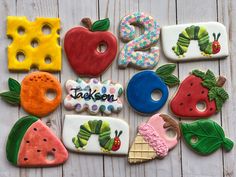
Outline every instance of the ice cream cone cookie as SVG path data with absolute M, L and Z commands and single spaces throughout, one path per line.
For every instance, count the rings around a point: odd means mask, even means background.
M 179 137 L 180 137 L 180 131 L 178 123 L 171 118 L 167 115 L 163 114 L 156 114 L 150 118 L 147 123 L 142 123 L 138 128 L 138 132 L 136 137 L 130 149 L 128 159 L 129 163 L 139 163 L 151 160 L 157 158 L 163 158 L 167 155 L 169 150 L 173 148 L 177 145 Z M 172 132 L 175 132 L 175 135 L 173 136 L 168 135 L 168 130 L 172 130 Z

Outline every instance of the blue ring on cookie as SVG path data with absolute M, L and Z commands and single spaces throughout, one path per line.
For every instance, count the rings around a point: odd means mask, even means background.
M 156 112 L 162 108 L 166 102 L 168 98 L 169 93 L 168 89 L 166 85 L 160 77 L 156 75 L 156 73 L 152 71 L 143 71 L 134 75 L 129 82 L 127 86 L 126 93 L 126 97 L 128 102 L 133 109 L 140 113 L 147 114 L 151 114 Z M 162 94 L 161 98 L 158 100 L 153 100 L 151 95 L 155 90 L 159 90 Z

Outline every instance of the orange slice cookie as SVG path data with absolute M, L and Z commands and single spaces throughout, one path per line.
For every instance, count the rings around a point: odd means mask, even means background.
M 15 80 L 11 78 L 9 78 L 8 83 L 9 87 L 9 91 L 1 93 L 0 92 L 0 97 L 7 102 L 14 105 L 19 105 L 19 104 L 23 107 L 25 111 L 31 114 L 36 116 L 41 117 L 45 116 L 52 112 L 57 108 L 61 101 L 62 91 L 59 81 L 52 75 L 48 73 L 44 72 L 33 72 L 25 77 L 23 80 L 21 85 Z M 52 93 L 56 96 L 52 99 L 50 99 L 47 95 L 48 93 Z

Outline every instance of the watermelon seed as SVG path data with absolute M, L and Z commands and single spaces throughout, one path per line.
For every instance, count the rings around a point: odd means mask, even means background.
M 187 96 L 191 96 L 190 92 L 189 94 L 188 92 Z
M 37 152 L 41 152 L 41 150 L 37 150 Z
M 37 131 L 37 128 L 34 128 L 34 131 Z
M 30 143 L 30 141 L 26 141 L 26 143 Z
M 51 148 L 53 149 L 51 150 L 55 152 L 57 150 L 55 148 Z
M 46 141 L 48 140 L 44 138 L 43 141 L 47 142 Z
M 28 159 L 29 158 L 24 158 L 24 161 L 27 161 Z

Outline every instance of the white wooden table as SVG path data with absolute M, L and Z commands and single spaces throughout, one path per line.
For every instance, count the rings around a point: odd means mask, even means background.
M 10 41 L 6 36 L 6 17 L 9 15 L 26 16 L 32 21 L 36 16 L 59 17 L 61 20 L 61 43 L 62 43 L 65 32 L 72 27 L 80 25 L 80 20 L 84 17 L 90 17 L 94 20 L 109 17 L 111 22 L 110 30 L 117 36 L 119 22 L 122 17 L 130 12 L 141 11 L 145 12 L 156 18 L 160 25 L 170 25 L 191 22 L 214 21 L 218 21 L 226 25 L 229 36 L 230 55 L 226 60 L 207 61 L 187 63 L 179 63 L 176 73 L 180 79 L 185 78 L 192 69 L 197 68 L 204 70 L 211 69 L 216 74 L 220 74 L 226 76 L 228 80 L 225 87 L 231 97 L 223 107 L 222 112 L 211 118 L 220 123 L 224 128 L 227 135 L 236 142 L 236 69 L 233 55 L 236 55 L 236 23 L 235 19 L 236 13 L 236 0 L 125 0 L 0 0 L 0 90 L 7 90 L 7 80 L 10 76 L 21 81 L 26 74 L 9 73 L 7 66 L 7 57 L 6 48 Z M 236 176 L 236 147 L 229 153 L 219 150 L 206 158 L 193 153 L 182 140 L 178 145 L 166 158 L 139 165 L 129 165 L 127 161 L 127 157 L 115 157 L 99 155 L 87 155 L 70 153 L 68 161 L 64 165 L 51 168 L 17 168 L 8 163 L 5 156 L 5 148 L 6 138 L 11 128 L 16 120 L 26 114 L 21 108 L 10 106 L 2 101 L 0 103 L 0 177 L 109 177 L 152 177 L 156 176 L 161 177 L 231 177 Z M 117 62 L 114 62 L 110 68 L 99 78 L 103 80 L 111 78 L 125 85 L 130 78 L 137 70 L 130 68 L 123 70 L 117 69 Z M 118 115 L 114 115 L 127 121 L 130 124 L 131 144 L 136 133 L 136 128 L 139 123 L 148 119 L 137 114 L 125 103 L 124 108 Z M 61 136 L 63 120 L 66 113 L 71 114 L 74 112 L 67 112 L 62 105 L 53 114 L 43 119 L 58 136 Z M 56 75 L 63 85 L 67 79 L 75 79 L 77 77 L 68 64 L 66 57 L 63 52 L 63 69 L 61 73 Z M 159 65 L 168 62 L 162 52 Z M 168 104 L 160 111 L 168 113 Z M 172 95 L 175 91 L 176 87 L 170 90 Z M 119 47 L 124 46 L 119 40 Z

